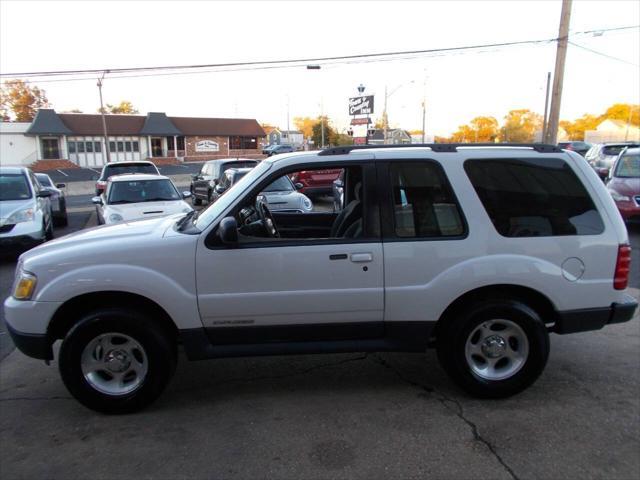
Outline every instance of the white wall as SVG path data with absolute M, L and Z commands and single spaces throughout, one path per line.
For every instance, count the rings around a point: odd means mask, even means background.
M 11 165 L 28 166 L 36 161 L 36 137 L 23 135 L 32 123 L 4 122 L 0 122 L 0 164 L 3 166 Z

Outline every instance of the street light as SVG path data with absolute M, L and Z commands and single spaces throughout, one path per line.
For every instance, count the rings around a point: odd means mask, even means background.
M 358 92 L 361 94 L 363 94 L 364 90 L 365 90 L 365 86 L 361 83 L 357 88 Z
M 325 140 L 324 116 L 323 99 L 321 94 L 321 101 L 320 105 L 321 111 L 321 148 L 324 148 Z M 311 64 L 306 66 L 307 71 L 308 70 L 320 70 L 322 66 L 315 64 Z

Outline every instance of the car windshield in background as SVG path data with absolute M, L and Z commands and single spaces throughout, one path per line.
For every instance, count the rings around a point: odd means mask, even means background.
M 173 185 L 170 180 L 164 179 L 162 180 L 122 181 L 112 183 L 109 193 L 108 204 L 120 204 L 159 201 L 171 201 L 180 200 L 181 197 Z
M 640 154 L 634 154 L 632 155 L 624 155 L 620 160 L 616 168 L 615 175 L 616 177 L 629 178 L 640 178 Z
M 293 191 L 294 188 L 290 180 L 285 175 L 272 183 L 262 191 L 266 192 L 289 191 Z
M 43 174 L 36 174 L 37 179 L 43 187 L 53 187 L 52 183 L 47 175 Z
M 124 165 L 110 166 L 105 169 L 105 176 L 103 180 L 115 175 L 126 174 L 140 173 L 145 174 L 158 174 L 155 166 L 147 164 L 135 164 L 133 165 Z
M 604 146 L 602 151 L 603 155 L 611 156 L 615 156 L 619 155 L 622 150 L 628 147 L 628 145 L 615 145 L 611 146 Z
M 256 166 L 256 162 L 243 162 L 239 161 L 241 162 L 230 162 L 223 164 L 222 170 L 221 174 L 232 168 L 252 168 Z
M 31 191 L 26 178 L 23 174 L 0 174 L 0 201 L 22 200 L 31 198 Z

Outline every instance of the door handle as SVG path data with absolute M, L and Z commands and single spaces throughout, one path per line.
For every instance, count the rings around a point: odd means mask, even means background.
M 355 263 L 362 263 L 369 262 L 373 261 L 373 254 L 371 253 L 354 253 L 350 255 L 350 260 Z

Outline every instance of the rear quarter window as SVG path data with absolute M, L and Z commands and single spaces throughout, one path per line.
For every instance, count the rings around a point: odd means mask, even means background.
M 589 235 L 598 234 L 604 232 L 604 224 L 591 198 L 581 182 L 567 163 L 563 160 L 555 158 L 523 159 L 469 160 L 465 162 L 464 168 L 480 200 L 499 234 L 506 237 L 523 237 Z

